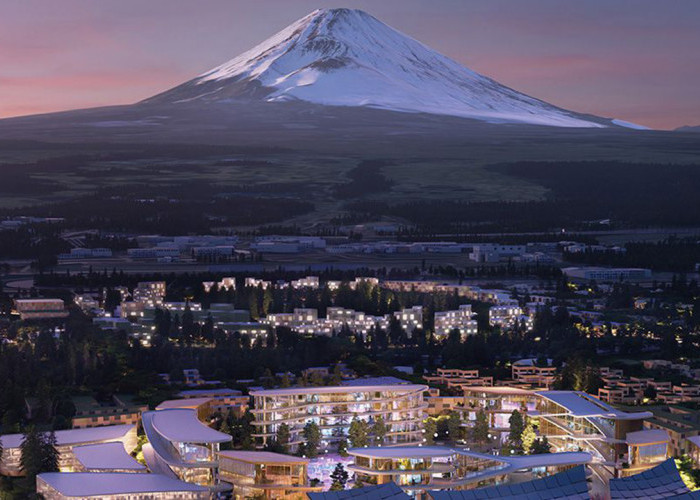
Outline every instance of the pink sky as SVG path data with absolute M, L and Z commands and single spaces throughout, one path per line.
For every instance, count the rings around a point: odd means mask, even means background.
M 696 0 L 481 0 L 347 0 L 341 4 L 320 0 L 24 0 L 0 5 L 0 117 L 135 102 L 183 82 L 239 54 L 317 7 L 357 7 L 467 66 L 520 91 L 568 109 L 631 121 L 656 128 L 669 128 L 700 123 L 700 2 Z

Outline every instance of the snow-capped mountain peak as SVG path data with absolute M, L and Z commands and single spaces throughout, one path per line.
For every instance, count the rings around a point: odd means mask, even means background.
M 569 127 L 603 127 L 603 122 L 556 107 L 506 87 L 459 64 L 385 24 L 363 11 L 348 9 L 319 9 L 305 16 L 250 50 L 188 82 L 146 101 L 177 103 L 199 101 L 225 103 L 232 100 L 256 99 L 274 102 L 295 100 L 334 106 L 361 106 L 408 112 L 417 112 L 465 117 L 496 123 L 519 123 Z

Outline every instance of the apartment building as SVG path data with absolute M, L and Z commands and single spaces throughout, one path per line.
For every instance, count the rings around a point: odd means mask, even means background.
M 234 277 L 223 277 L 220 281 L 216 282 L 214 281 L 210 281 L 202 282 L 203 289 L 206 293 L 210 293 L 212 289 L 216 286 L 218 291 L 236 291 L 236 281 Z M 228 255 L 233 254 L 233 249 Z M 233 247 L 229 247 L 232 249 Z
M 443 385 L 447 386 L 447 388 L 460 390 L 470 386 L 488 386 L 493 385 L 493 377 L 489 376 L 480 376 L 478 369 L 452 369 L 438 368 L 435 375 L 427 375 L 423 377 L 428 383 Z
M 148 307 L 155 307 L 162 304 L 166 295 L 166 282 L 162 281 L 156 281 L 152 282 L 139 282 L 134 290 L 132 295 L 135 302 L 142 302 Z
M 110 403 L 101 403 L 91 397 L 85 396 L 71 398 L 76 411 L 72 419 L 72 428 L 79 428 L 98 427 L 109 425 L 135 424 L 139 421 L 141 413 L 149 410 L 148 405 L 144 404 L 135 404 L 130 396 L 124 395 L 114 395 Z
M 252 412 L 255 417 L 253 423 L 258 447 L 262 448 L 275 438 L 280 425 L 284 423 L 288 425 L 291 433 L 290 446 L 294 449 L 303 442 L 302 430 L 309 421 L 319 425 L 322 435 L 322 449 L 329 450 L 348 433 L 351 422 L 354 418 L 369 421 L 378 416 L 383 418 L 389 429 L 386 438 L 386 445 L 420 444 L 423 440 L 422 429 L 427 407 L 423 394 L 428 386 L 400 383 L 391 377 L 375 379 L 356 379 L 339 386 L 317 387 L 299 387 L 253 391 L 254 408 Z
M 422 306 L 412 306 L 414 307 L 404 309 L 400 311 L 394 312 L 393 316 L 400 322 L 402 328 L 407 334 L 410 337 L 416 329 L 423 327 L 423 310 Z
M 441 338 L 447 337 L 454 329 L 459 331 L 463 341 L 467 336 L 477 334 L 477 321 L 473 319 L 475 315 L 472 311 L 471 305 L 467 304 L 465 305 L 460 305 L 459 309 L 451 311 L 435 312 L 434 317 L 434 330 L 436 337 Z
M 497 327 L 504 329 L 511 328 L 523 322 L 528 330 L 532 328 L 532 323 L 528 316 L 524 315 L 522 308 L 515 304 L 511 304 L 509 305 L 497 305 L 489 308 L 489 322 L 490 326 Z
M 315 290 L 318 289 L 320 284 L 318 276 L 307 276 L 297 280 L 293 280 L 290 282 L 290 286 L 295 289 L 301 289 L 306 288 Z
M 19 313 L 21 320 L 48 319 L 58 319 L 68 317 L 68 312 L 62 299 L 48 298 L 41 298 L 39 299 L 15 299 L 15 310 Z
M 213 411 L 225 414 L 230 412 L 239 417 L 243 415 L 248 410 L 250 400 L 249 396 L 245 395 L 240 391 L 226 388 L 218 389 L 203 389 L 187 390 L 179 392 L 178 396 L 184 399 L 188 399 L 207 398 L 211 400 L 211 406 Z
M 529 385 L 533 387 L 551 388 L 555 381 L 558 372 L 557 368 L 551 365 L 551 360 L 548 360 L 548 366 L 537 366 L 536 360 L 530 359 L 518 360 L 512 364 L 512 379 L 517 382 Z

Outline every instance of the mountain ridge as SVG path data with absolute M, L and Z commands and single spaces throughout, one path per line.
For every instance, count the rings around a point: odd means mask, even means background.
M 458 116 L 494 123 L 510 123 L 591 128 L 626 126 L 624 122 L 614 123 L 608 119 L 572 112 L 516 91 L 457 63 L 414 39 L 390 27 L 363 11 L 348 9 L 318 9 L 288 26 L 251 49 L 183 84 L 144 100 L 143 104 L 178 104 L 196 102 L 226 102 L 250 99 L 269 102 L 300 101 L 332 106 L 359 106 L 405 112 Z

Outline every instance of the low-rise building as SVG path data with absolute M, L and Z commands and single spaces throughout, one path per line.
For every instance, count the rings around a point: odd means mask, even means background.
M 198 418 L 195 410 L 187 409 L 164 409 L 164 410 L 145 412 L 142 416 L 143 428 L 149 443 L 143 446 L 143 456 L 150 471 L 158 471 L 187 482 L 205 486 L 214 494 L 230 490 L 227 486 L 220 483 L 218 476 L 219 465 L 218 458 L 220 444 L 230 442 L 232 438 L 229 434 L 219 432 L 203 424 Z
M 143 411 L 148 411 L 148 405 L 144 404 L 135 404 L 130 396 L 122 395 L 115 395 L 109 403 L 101 403 L 89 396 L 81 396 L 71 398 L 76 411 L 72 419 L 72 428 L 79 428 L 96 427 L 108 425 L 137 424 Z
M 225 414 L 231 412 L 238 417 L 242 416 L 247 411 L 249 404 L 249 396 L 243 395 L 241 391 L 225 388 L 207 389 L 189 390 L 181 391 L 178 396 L 185 399 L 208 398 L 212 400 L 211 405 L 213 411 Z
M 220 479 L 233 485 L 233 499 L 240 500 L 251 498 L 284 499 L 306 499 L 305 493 L 322 491 L 322 486 L 311 486 L 308 477 L 308 468 L 309 460 L 304 458 L 276 453 L 256 451 L 237 451 L 219 451 Z
M 434 317 L 434 330 L 436 337 L 441 338 L 447 337 L 451 331 L 455 329 L 459 331 L 462 339 L 477 333 L 477 321 L 473 319 L 475 315 L 472 311 L 471 304 L 460 305 L 459 310 L 435 312 Z
M 136 425 L 116 425 L 109 426 L 64 430 L 55 431 L 56 447 L 59 457 L 59 470 L 63 472 L 71 472 L 82 468 L 72 450 L 76 447 L 92 444 L 99 444 L 111 442 L 120 442 L 127 452 L 131 452 L 137 445 Z M 0 437 L 3 452 L 0 462 L 0 474 L 10 476 L 18 476 L 23 475 L 21 464 L 21 444 L 24 438 L 24 434 L 7 434 Z
M 416 329 L 423 327 L 423 310 L 422 306 L 412 306 L 414 307 L 404 309 L 400 311 L 394 312 L 394 316 L 400 323 L 402 328 L 407 334 L 410 337 Z
M 554 453 L 524 456 L 502 456 L 478 453 L 464 449 L 439 446 L 403 447 L 387 447 L 353 448 L 348 450 L 349 455 L 354 458 L 354 462 L 347 469 L 355 474 L 355 478 L 364 484 L 379 485 L 394 482 L 412 497 L 422 498 L 427 490 L 466 490 L 485 485 L 517 482 L 557 473 L 573 466 L 588 464 L 593 460 L 589 453 L 581 452 Z
M 65 309 L 64 300 L 55 298 L 40 298 L 36 299 L 15 299 L 15 307 L 22 320 L 45 319 L 56 319 L 68 317 L 68 311 Z
M 90 499 L 117 500 L 204 500 L 210 499 L 210 493 L 208 489 L 197 485 L 185 482 L 160 474 L 137 474 L 113 472 L 94 473 L 90 472 L 60 473 L 40 473 L 36 479 L 36 490 L 45 500 L 86 500 Z

